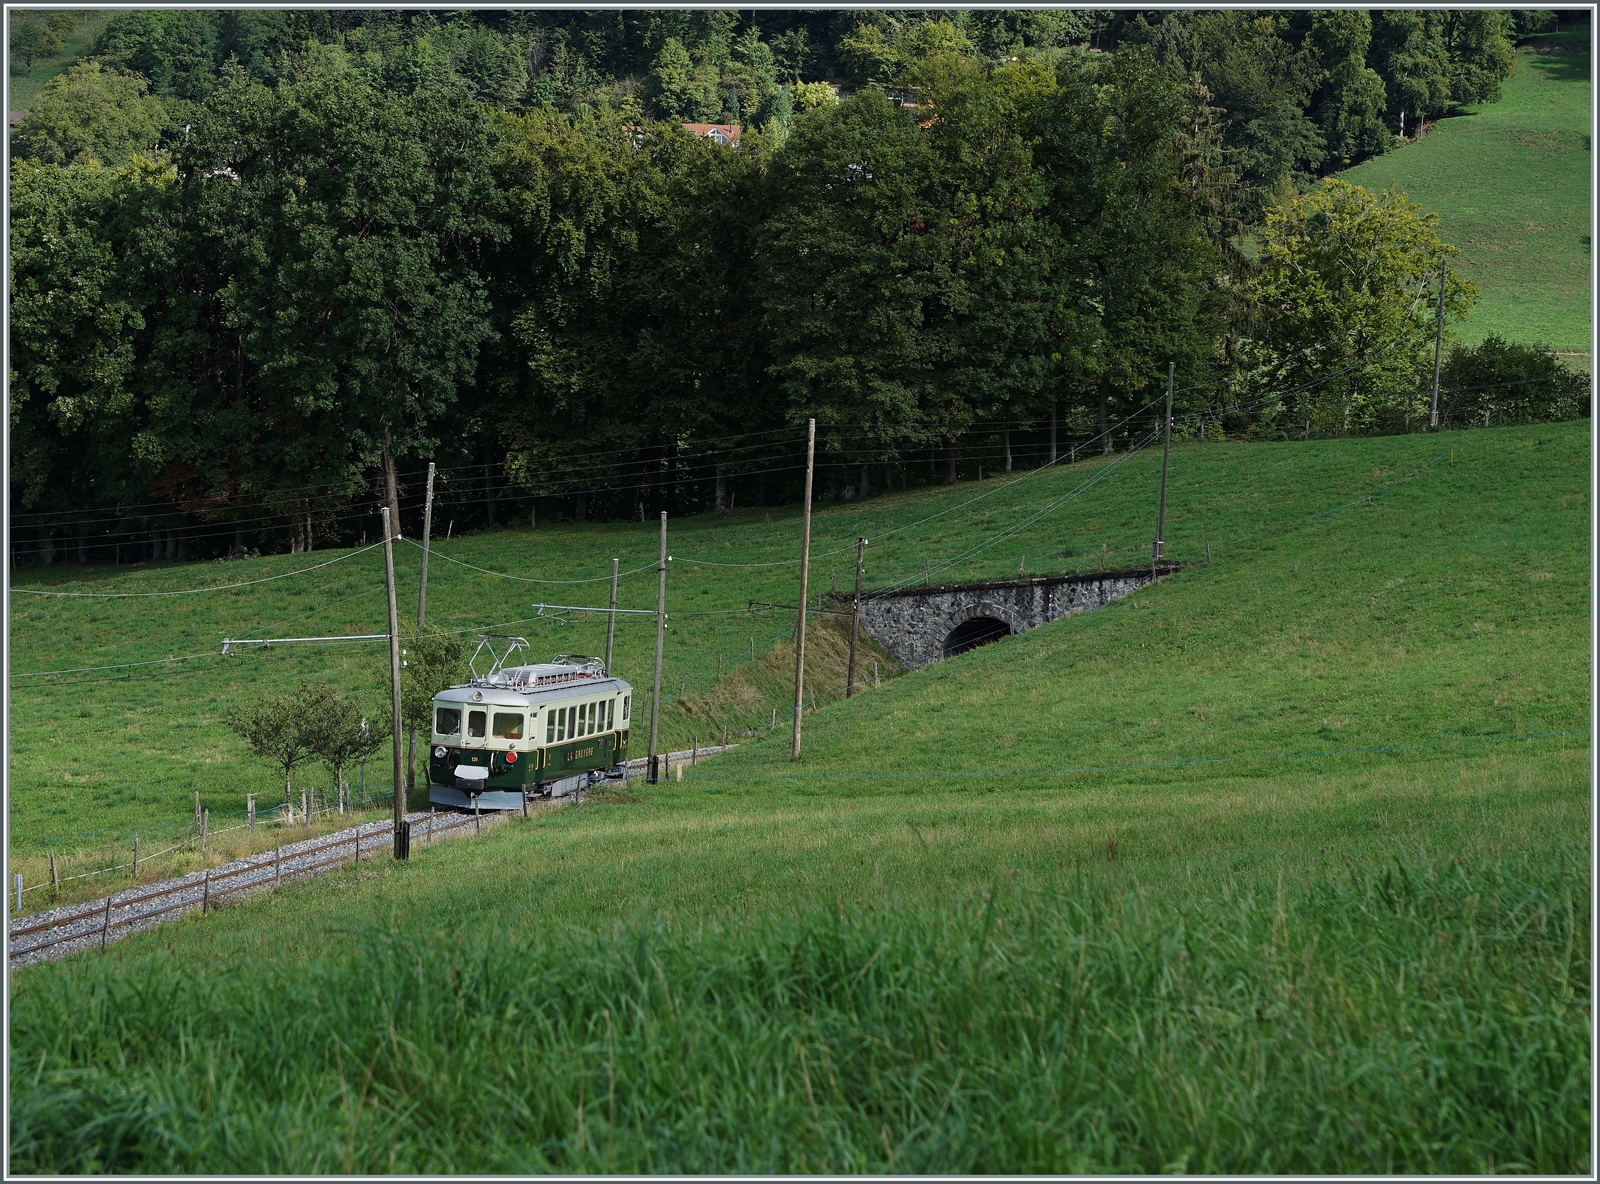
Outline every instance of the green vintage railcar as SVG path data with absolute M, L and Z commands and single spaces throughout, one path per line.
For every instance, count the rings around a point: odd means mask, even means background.
M 548 663 L 496 668 L 487 675 L 435 694 L 429 760 L 430 802 L 445 807 L 519 808 L 526 798 L 564 796 L 608 775 L 619 775 L 627 754 L 633 690 L 628 682 L 609 675 L 600 660 L 565 654 Z

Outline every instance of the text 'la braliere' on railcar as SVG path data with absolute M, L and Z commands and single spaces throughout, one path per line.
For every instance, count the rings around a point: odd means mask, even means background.
M 626 759 L 632 704 L 632 686 L 608 673 L 602 660 L 580 655 L 561 655 L 546 663 L 510 666 L 504 662 L 528 644 L 522 638 L 508 638 L 505 653 L 496 655 L 493 638 L 480 638 L 479 655 L 487 648 L 494 661 L 489 673 L 479 676 L 474 663 L 471 681 L 435 694 L 429 761 L 430 802 L 438 806 L 519 809 L 527 798 L 564 796 L 610 776 L 619 777 Z

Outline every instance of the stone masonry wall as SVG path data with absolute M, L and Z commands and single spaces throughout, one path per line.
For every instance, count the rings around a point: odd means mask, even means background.
M 906 668 L 918 668 L 938 659 L 950 633 L 966 621 L 985 616 L 1005 623 L 1014 634 L 1075 613 L 1099 608 L 1153 581 L 1150 568 L 1110 572 L 1029 578 L 964 585 L 904 588 L 863 596 L 862 627 Z M 1159 575 L 1176 569 L 1163 567 Z M 848 596 L 835 598 L 849 604 Z

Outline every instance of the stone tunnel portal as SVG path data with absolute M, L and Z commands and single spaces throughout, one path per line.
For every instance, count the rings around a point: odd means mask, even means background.
M 970 619 L 955 627 L 946 638 L 941 648 L 941 657 L 951 657 L 992 642 L 1000 640 L 1011 635 L 1013 629 L 1005 622 L 989 616 L 978 616 Z

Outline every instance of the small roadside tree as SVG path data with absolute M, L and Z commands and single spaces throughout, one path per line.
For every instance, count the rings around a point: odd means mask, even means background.
M 387 731 L 372 727 L 356 701 L 330 694 L 315 719 L 308 721 L 312 754 L 325 765 L 334 778 L 336 791 L 341 794 L 346 785 L 345 770 L 369 756 L 384 744 L 388 736 Z
M 283 772 L 285 804 L 292 805 L 292 775 L 294 770 L 313 756 L 314 729 L 310 725 L 325 698 L 332 694 L 325 688 L 314 688 L 302 681 L 299 690 L 279 695 L 258 697 L 245 706 L 230 709 L 225 716 L 226 725 L 244 740 L 255 755 L 276 765 Z
M 432 698 L 440 690 L 466 681 L 469 673 L 460 635 L 446 632 L 433 626 L 424 625 L 406 635 L 404 642 L 404 656 L 401 674 L 401 698 L 402 720 L 409 732 L 407 780 L 410 787 L 415 789 L 415 738 L 418 731 L 428 734 L 431 730 Z

